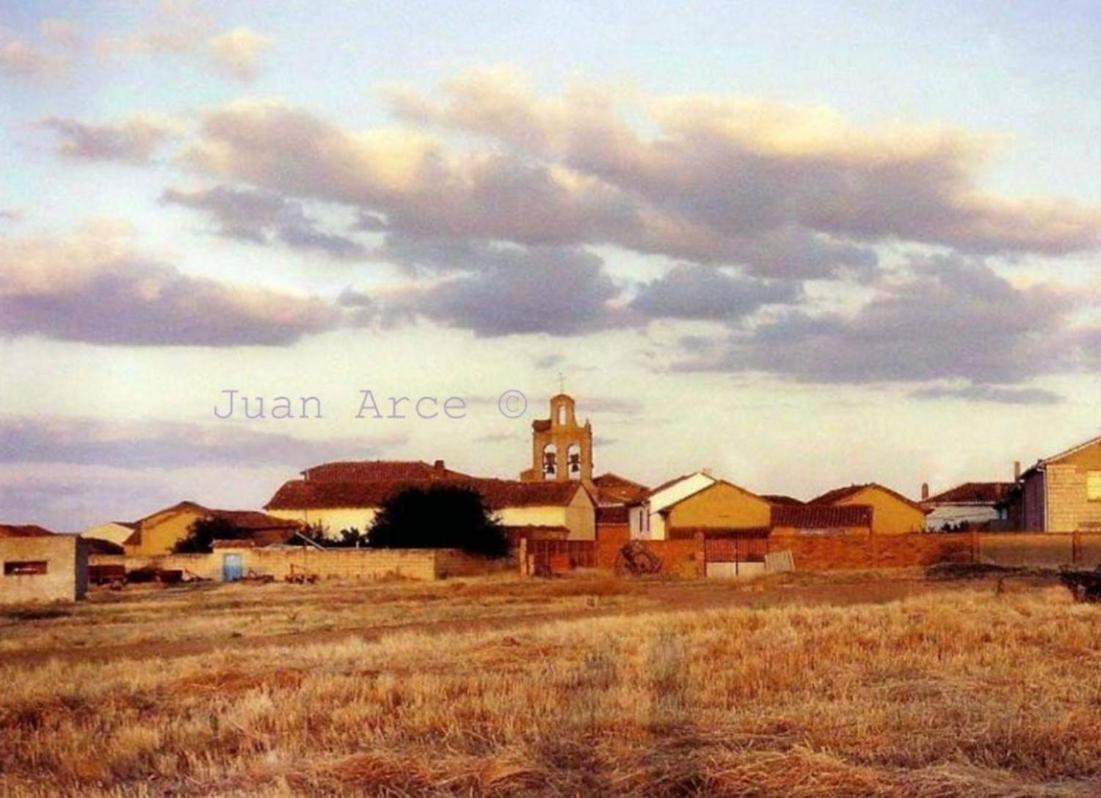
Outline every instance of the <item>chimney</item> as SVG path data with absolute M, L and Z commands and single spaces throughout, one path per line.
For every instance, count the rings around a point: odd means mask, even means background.
M 1013 465 L 1014 481 L 1019 480 L 1021 472 L 1021 465 L 1019 460 L 1015 460 Z
M 922 501 L 928 500 L 930 493 L 929 486 L 927 482 L 923 482 L 921 486 L 921 497 Z
M 433 469 L 438 472 L 443 472 L 445 469 L 445 461 L 441 459 L 434 460 Z
M 710 467 L 705 467 L 701 468 L 701 473 L 705 475 L 706 476 L 712 476 L 712 468 Z

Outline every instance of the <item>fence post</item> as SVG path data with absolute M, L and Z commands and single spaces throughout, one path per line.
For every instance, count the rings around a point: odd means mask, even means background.
M 520 575 L 523 576 L 528 576 L 527 549 L 527 541 L 526 537 L 521 537 L 518 550 Z
M 695 537 L 695 544 L 696 574 L 701 577 L 705 577 L 707 572 L 706 569 L 706 548 L 704 534 L 703 532 L 696 532 Z

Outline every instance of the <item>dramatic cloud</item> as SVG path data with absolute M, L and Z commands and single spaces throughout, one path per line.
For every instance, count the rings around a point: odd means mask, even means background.
M 53 130 L 59 135 L 58 154 L 66 158 L 141 163 L 148 161 L 158 147 L 171 137 L 176 132 L 176 126 L 165 120 L 147 116 L 140 116 L 114 123 L 93 124 L 70 118 L 50 117 L 39 122 L 40 126 Z
M 718 340 L 694 338 L 683 341 L 690 357 L 679 366 L 684 370 L 762 371 L 803 381 L 828 383 L 907 382 L 957 378 L 980 383 L 1013 383 L 1035 375 L 1076 367 L 1074 350 L 1066 345 L 1066 324 L 1076 301 L 1071 294 L 1043 286 L 1016 288 L 983 264 L 941 258 L 914 265 L 914 277 L 890 285 L 851 316 L 832 314 L 813 316 L 801 310 Z
M 975 176 L 992 148 L 992 140 L 953 129 L 896 125 L 879 129 L 856 127 L 828 108 L 786 106 L 731 97 L 640 97 L 634 105 L 661 131 L 648 140 L 637 133 L 617 107 L 618 95 L 582 87 L 550 99 L 537 98 L 514 73 L 499 69 L 472 71 L 444 84 L 440 101 L 407 91 L 394 94 L 394 108 L 401 117 L 482 135 L 604 181 L 642 201 L 675 224 L 684 244 L 699 248 L 699 257 L 720 259 L 749 245 L 759 232 L 790 231 L 861 240 L 908 240 L 942 244 L 974 251 L 1031 251 L 1055 253 L 1098 248 L 1101 211 L 1055 200 L 1010 200 L 981 192 Z M 677 242 L 667 229 L 664 242 L 671 247 Z
M 257 288 L 224 284 L 210 279 L 186 275 L 174 267 L 154 261 L 136 251 L 127 237 L 115 228 L 98 227 L 59 239 L 0 239 L 0 336 L 37 335 L 54 339 L 118 345 L 194 345 L 198 346 L 271 345 L 291 343 L 303 335 L 328 330 L 340 322 L 339 309 L 323 301 Z
M 394 95 L 394 110 L 405 122 L 476 134 L 464 146 L 414 130 L 349 132 L 307 111 L 274 101 L 246 100 L 207 112 L 198 139 L 184 154 L 184 161 L 203 173 L 246 182 L 287 196 L 313 198 L 354 206 L 371 229 L 430 239 L 499 241 L 546 246 L 610 245 L 699 263 L 740 265 L 762 276 L 803 279 L 868 273 L 878 268 L 874 245 L 896 241 L 931 243 L 970 251 L 1063 253 L 1101 246 L 1101 211 L 1058 200 L 1009 200 L 981 191 L 976 179 L 993 141 L 952 129 L 908 127 L 859 128 L 826 109 L 789 107 L 725 98 L 640 98 L 622 110 L 617 95 L 583 89 L 541 100 L 493 72 L 479 72 L 447 83 L 441 103 L 410 93 Z
M 211 38 L 207 43 L 209 57 L 214 69 L 225 76 L 244 82 L 249 82 L 255 79 L 259 71 L 261 56 L 275 44 L 273 38 L 243 27 L 239 27 Z
M 449 326 L 469 329 L 480 335 L 491 336 L 530 333 L 573 335 L 628 324 L 628 315 L 613 303 L 621 291 L 605 273 L 601 258 L 582 250 L 538 247 L 524 248 L 485 247 L 477 261 L 477 271 L 457 273 L 425 284 L 416 283 L 387 297 L 383 316 L 398 319 L 408 316 L 424 317 Z
M 733 321 L 750 314 L 765 304 L 794 302 L 802 295 L 797 283 L 786 282 L 773 282 L 732 275 L 712 267 L 681 265 L 660 278 L 643 285 L 631 304 L 632 308 L 649 317 Z
M 227 237 L 268 245 L 274 238 L 291 248 L 321 251 L 338 258 L 364 257 L 367 248 L 350 238 L 322 231 L 314 220 L 308 216 L 300 202 L 289 200 L 268 191 L 220 185 L 209 189 L 191 192 L 170 188 L 163 193 L 162 201 L 206 212 L 215 223 L 219 234 Z

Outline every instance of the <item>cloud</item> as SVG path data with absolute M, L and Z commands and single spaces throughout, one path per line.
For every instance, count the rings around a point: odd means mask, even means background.
M 679 265 L 660 278 L 643 285 L 630 306 L 648 317 L 726 321 L 733 321 L 748 315 L 766 304 L 791 303 L 801 297 L 800 285 L 794 283 L 765 281 L 743 276 L 732 275 L 715 268 L 695 265 Z
M 1058 404 L 1064 400 L 1061 396 L 1051 391 L 1037 388 L 1009 388 L 986 385 L 969 385 L 962 387 L 952 388 L 936 386 L 916 390 L 910 393 L 911 398 L 932 400 L 939 399 L 957 399 L 961 401 L 1006 404 L 1037 405 Z
M 1018 289 L 984 264 L 957 258 L 936 258 L 914 264 L 912 277 L 885 285 L 883 291 L 850 316 L 833 313 L 814 316 L 801 309 L 718 339 L 696 337 L 682 341 L 687 358 L 677 366 L 681 370 L 760 371 L 807 382 L 830 383 L 907 382 L 961 378 L 980 383 L 1009 383 L 1075 366 L 1071 350 L 1066 345 L 1067 322 L 1077 302 L 1072 293 L 1041 285 Z
M 208 55 L 214 69 L 222 75 L 244 82 L 250 82 L 255 79 L 259 71 L 261 58 L 274 44 L 273 38 L 244 27 L 239 27 L 213 37 L 207 43 Z
M 79 49 L 81 42 L 78 28 L 68 20 L 50 18 L 42 21 L 39 28 L 38 42 L 0 27 L 0 73 L 23 79 L 50 79 L 62 75 L 69 67 L 74 53 Z
M 449 326 L 473 330 L 477 335 L 494 336 L 530 333 L 573 335 L 625 325 L 631 318 L 612 302 L 620 295 L 620 290 L 603 270 L 603 261 L 597 256 L 582 250 L 538 247 L 523 248 L 485 247 L 477 271 L 456 274 L 423 284 L 415 283 L 388 297 L 385 314 L 391 318 L 424 317 Z
M 307 215 L 301 202 L 286 199 L 270 191 L 219 185 L 208 189 L 189 192 L 173 188 L 166 189 L 161 196 L 162 201 L 202 211 L 208 214 L 215 223 L 219 234 L 231 238 L 267 245 L 276 240 L 293 249 L 321 251 L 338 258 L 358 258 L 367 255 L 367 249 L 354 239 L 322 231 L 314 220 Z
M 150 116 L 137 116 L 120 122 L 99 124 L 87 123 L 73 118 L 51 117 L 41 120 L 38 125 L 55 131 L 59 136 L 58 154 L 66 158 L 96 161 L 116 161 L 135 164 L 147 162 L 158 148 L 175 134 L 177 129 L 174 124 L 166 120 Z
M 978 252 L 1028 251 L 1054 253 L 1097 249 L 1101 211 L 1065 201 L 1043 199 L 1013 200 L 985 193 L 976 185 L 978 171 L 999 141 L 948 127 L 892 125 L 875 128 L 855 126 L 829 108 L 783 105 L 736 97 L 641 96 L 578 85 L 555 98 L 537 98 L 520 75 L 501 68 L 471 71 L 445 82 L 437 99 L 407 89 L 391 93 L 393 111 L 406 120 L 474 133 L 600 180 L 646 204 L 656 223 L 646 231 L 659 251 L 686 258 L 693 249 L 700 260 L 735 258 L 754 248 L 759 234 L 780 231 L 837 246 L 847 241 L 909 240 L 940 244 Z M 658 130 L 648 138 L 627 122 L 622 104 Z
M 199 60 L 220 76 L 243 82 L 252 82 L 257 76 L 262 66 L 263 56 L 275 45 L 274 37 L 243 26 L 220 32 L 215 31 L 214 21 L 193 3 L 179 0 L 169 0 L 160 4 L 155 14 L 139 29 L 120 35 L 101 38 L 96 46 L 100 54 L 107 57 L 121 55 L 192 57 Z
M 36 239 L 0 238 L 0 335 L 16 336 L 36 335 L 52 339 L 114 345 L 175 345 L 216 346 L 289 344 L 305 335 L 328 330 L 340 323 L 339 309 L 321 300 L 259 288 L 233 285 L 187 274 L 136 251 L 124 230 L 100 224 L 60 238 Z
M 335 459 L 358 458 L 380 454 L 384 448 L 405 443 L 405 434 L 370 440 L 360 439 L 308 440 L 285 434 L 258 431 L 227 423 L 127 422 L 82 418 L 0 417 L 0 463 L 60 463 L 84 465 L 102 465 L 130 469 L 172 469 L 206 465 L 283 466 L 291 473 L 312 463 Z

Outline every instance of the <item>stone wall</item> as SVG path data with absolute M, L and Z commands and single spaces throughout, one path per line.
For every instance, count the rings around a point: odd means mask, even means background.
M 329 549 L 319 550 L 308 547 L 267 548 L 222 547 L 209 554 L 177 554 L 148 557 L 128 557 L 117 555 L 93 555 L 92 564 L 123 564 L 128 571 L 148 566 L 166 570 L 182 570 L 206 579 L 221 581 L 224 558 L 226 553 L 241 554 L 244 571 L 273 576 L 281 582 L 293 573 L 308 573 L 323 579 L 367 580 L 393 577 L 428 581 L 450 577 L 489 573 L 508 567 L 508 561 L 494 561 L 468 555 L 458 550 L 444 549 Z
M 84 597 L 87 587 L 88 543 L 74 535 L 54 535 L 40 537 L 0 539 L 0 603 L 46 602 L 53 601 L 74 601 Z M 44 563 L 45 573 L 7 573 L 11 571 L 25 570 L 21 563 Z

